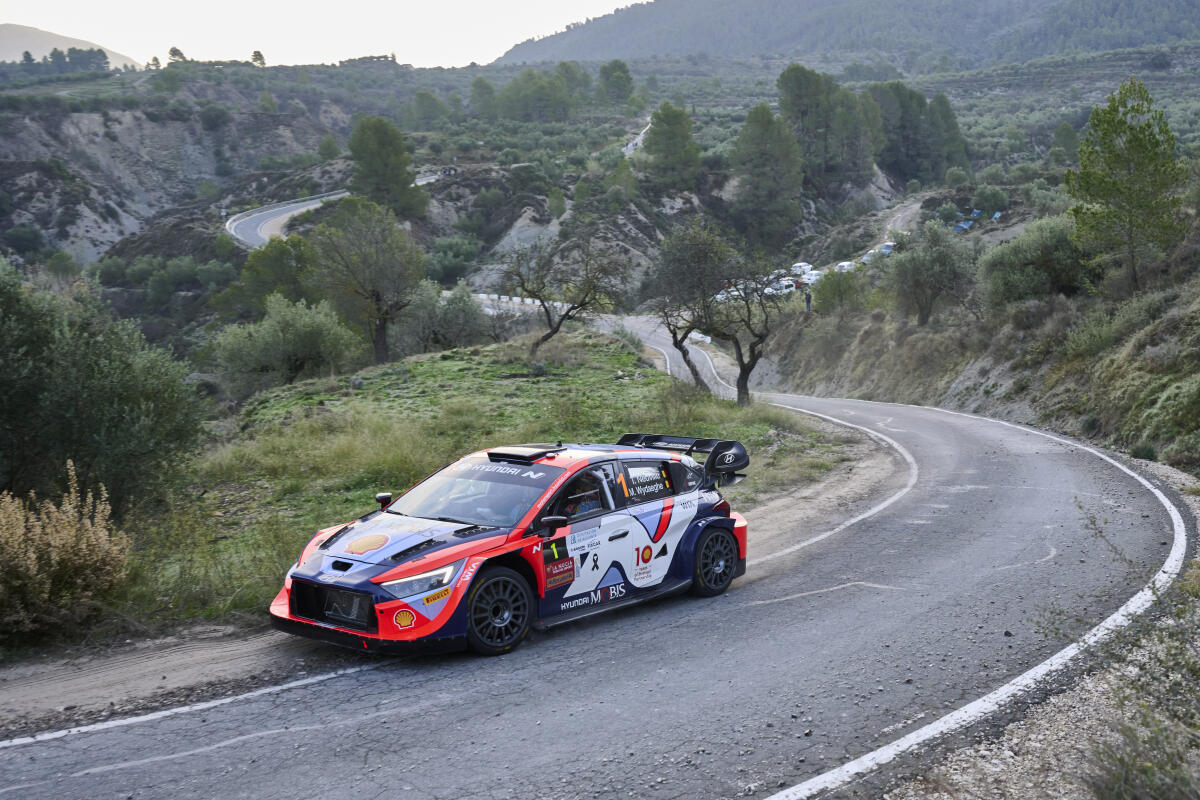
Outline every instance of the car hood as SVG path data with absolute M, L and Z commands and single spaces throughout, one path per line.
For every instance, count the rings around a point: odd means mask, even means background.
M 332 536 L 317 549 L 321 555 L 355 562 L 395 566 L 419 555 L 424 556 L 437 550 L 477 539 L 488 539 L 507 532 L 506 528 L 489 528 L 472 525 L 378 512 L 350 524 Z

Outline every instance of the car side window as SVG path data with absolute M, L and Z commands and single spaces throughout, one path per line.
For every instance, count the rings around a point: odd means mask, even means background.
M 703 481 L 703 472 L 698 468 L 679 462 L 672 461 L 668 466 L 669 471 L 676 494 L 683 494 L 695 490 L 701 486 Z
M 674 494 L 673 482 L 665 462 L 661 461 L 624 461 L 629 500 L 631 504 L 642 503 L 664 498 Z
M 608 511 L 612 509 L 612 504 L 606 489 L 603 470 L 589 468 L 570 481 L 555 501 L 550 514 L 564 516 L 569 520 L 591 515 L 596 512 Z

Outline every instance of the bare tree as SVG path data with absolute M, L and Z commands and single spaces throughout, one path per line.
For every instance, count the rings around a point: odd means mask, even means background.
M 700 221 L 668 237 L 661 245 L 659 258 L 651 275 L 652 292 L 656 295 L 656 313 L 688 368 L 697 386 L 708 388 L 690 354 L 686 339 L 695 331 L 731 344 L 739 369 L 737 388 L 739 405 L 750 403 L 749 378 L 762 356 L 764 346 L 778 313 L 781 298 L 770 289 L 769 267 L 762 263 L 742 258 L 715 228 Z
M 591 243 L 591 237 L 584 235 L 571 246 L 557 249 L 540 238 L 530 246 L 512 251 L 502 271 L 501 279 L 508 289 L 535 300 L 548 330 L 532 343 L 529 356 L 532 361 L 542 345 L 556 335 L 568 320 L 577 318 L 586 312 L 597 312 L 610 310 L 628 282 L 630 268 L 628 261 L 598 249 Z
M 698 330 L 714 338 L 729 343 L 733 348 L 738 367 L 736 385 L 738 405 L 748 406 L 752 401 L 749 385 L 750 376 L 762 357 L 765 345 L 778 319 L 781 306 L 781 296 L 772 292 L 766 265 L 745 261 L 731 278 L 731 285 L 720 302 L 706 303 L 704 316 L 699 320 Z

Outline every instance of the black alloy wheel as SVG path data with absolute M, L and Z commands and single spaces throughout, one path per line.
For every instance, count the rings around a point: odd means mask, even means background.
M 692 592 L 704 597 L 716 596 L 724 592 L 733 580 L 738 558 L 737 542 L 731 532 L 723 528 L 708 527 L 701 535 L 695 550 Z
M 520 574 L 505 567 L 495 566 L 483 570 L 472 585 L 467 597 L 467 639 L 472 650 L 483 655 L 499 655 L 514 649 L 527 636 L 533 616 L 533 596 L 528 584 Z

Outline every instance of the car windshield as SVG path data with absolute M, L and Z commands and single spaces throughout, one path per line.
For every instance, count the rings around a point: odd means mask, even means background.
M 563 469 L 539 464 L 527 465 L 491 461 L 486 458 L 468 458 L 452 464 L 411 489 L 388 507 L 387 512 L 429 519 L 437 519 L 487 527 L 514 527 L 533 504 L 558 476 L 562 474 Z

